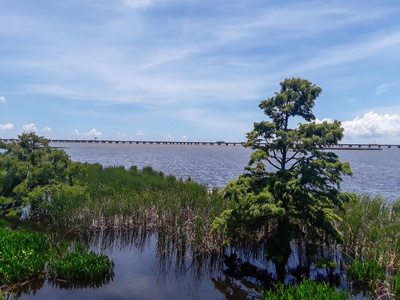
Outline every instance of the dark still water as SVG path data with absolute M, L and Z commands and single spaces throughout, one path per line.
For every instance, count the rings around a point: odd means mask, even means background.
M 97 163 L 107 166 L 122 165 L 126 167 L 135 166 L 141 167 L 150 166 L 157 170 L 185 179 L 189 177 L 198 182 L 206 184 L 210 187 L 223 187 L 230 181 L 235 179 L 242 173 L 252 151 L 241 146 L 195 146 L 191 145 L 107 144 L 78 144 L 73 143 L 56 145 L 68 148 L 64 149 L 74 161 Z M 360 193 L 368 193 L 374 195 L 380 195 L 390 200 L 400 198 L 400 149 L 371 150 L 340 150 L 336 151 L 342 161 L 350 162 L 354 176 L 346 177 L 342 185 L 342 190 Z
M 31 286 L 27 286 L 20 299 L 136 299 L 259 299 L 259 279 L 271 276 L 275 273 L 274 265 L 262 259 L 261 253 L 251 259 L 252 266 L 241 264 L 251 271 L 251 276 L 242 274 L 239 268 L 230 269 L 230 261 L 219 257 L 195 257 L 188 251 L 185 255 L 177 257 L 172 245 L 170 253 L 161 252 L 157 234 L 129 231 L 107 232 L 96 232 L 87 237 L 81 237 L 93 250 L 107 254 L 115 262 L 114 277 L 110 282 L 100 287 L 69 287 L 44 281 Z M 240 146 L 194 146 L 186 145 L 74 144 L 55 145 L 65 147 L 66 151 L 74 161 L 100 163 L 107 166 L 116 165 L 145 167 L 150 166 L 157 170 L 183 178 L 190 177 L 194 180 L 206 184 L 210 187 L 221 187 L 241 174 L 249 158 L 251 151 Z M 389 199 L 398 198 L 400 189 L 400 149 L 385 149 L 381 151 L 337 151 L 342 161 L 350 161 L 354 176 L 346 179 L 342 186 L 343 190 L 381 195 Z M 293 266 L 297 266 L 298 258 L 293 254 L 289 261 Z M 310 274 L 312 278 L 316 278 L 321 270 L 313 269 Z M 240 266 L 240 260 L 235 262 L 235 266 Z M 267 274 L 259 268 L 267 269 Z M 230 249 L 230 254 L 237 251 Z M 237 257 L 243 257 L 239 252 Z M 294 280 L 289 276 L 287 280 Z

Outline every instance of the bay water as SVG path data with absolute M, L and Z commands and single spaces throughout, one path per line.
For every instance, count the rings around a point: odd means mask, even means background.
M 130 232 L 123 231 L 110 233 L 98 232 L 83 238 L 93 250 L 107 254 L 115 263 L 115 275 L 112 281 L 100 287 L 62 287 L 49 282 L 43 282 L 37 286 L 32 285 L 21 295 L 20 299 L 182 299 L 258 299 L 258 295 L 256 281 L 230 272 L 221 259 L 200 261 L 188 254 L 185 258 L 166 255 L 158 250 L 156 233 Z M 211 188 L 216 187 L 221 188 L 242 174 L 252 151 L 239 145 L 222 146 L 125 144 L 83 144 L 71 143 L 52 145 L 62 147 L 74 161 L 97 163 L 107 166 L 143 167 L 150 166 L 159 171 L 185 179 L 190 178 Z M 383 196 L 389 201 L 400 198 L 400 149 L 385 149 L 380 151 L 359 151 L 335 150 L 341 160 L 350 162 L 354 175 L 346 178 L 342 184 L 342 190 Z M 268 271 L 274 274 L 274 265 L 268 265 Z M 259 266 L 266 263 L 261 261 Z

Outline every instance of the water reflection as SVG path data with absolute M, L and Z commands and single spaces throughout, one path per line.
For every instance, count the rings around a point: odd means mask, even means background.
M 152 232 L 128 230 L 94 231 L 78 239 L 86 244 L 93 250 L 107 254 L 115 263 L 114 274 L 102 282 L 94 283 L 69 283 L 45 278 L 22 287 L 13 291 L 13 295 L 22 299 L 30 299 L 34 297 L 42 299 L 70 299 L 74 297 L 80 299 L 236 299 L 259 299 L 261 291 L 270 288 L 272 284 L 276 282 L 276 272 L 274 264 L 264 258 L 263 244 L 253 245 L 243 245 L 226 249 L 216 254 L 205 253 L 201 255 L 193 253 L 190 247 L 176 241 L 156 232 Z M 286 283 L 295 283 L 307 278 L 317 280 L 330 281 L 342 289 L 346 288 L 345 276 L 340 268 L 343 258 L 339 250 L 326 249 L 322 247 L 310 249 L 303 245 L 292 244 L 293 251 L 286 268 Z M 331 270 L 327 268 L 319 268 L 311 262 L 310 253 L 314 259 L 323 256 L 334 260 L 338 268 Z
M 45 276 L 39 276 L 39 278 L 28 280 L 22 283 L 13 285 L 8 287 L 0 286 L 0 296 L 2 296 L 4 300 L 5 299 L 18 299 L 23 295 L 35 296 L 36 292 L 40 290 L 43 286 L 45 282 L 46 281 Z

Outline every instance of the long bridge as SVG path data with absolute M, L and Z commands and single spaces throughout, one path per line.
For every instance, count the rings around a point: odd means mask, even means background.
M 71 143 L 88 144 L 139 144 L 162 145 L 196 145 L 211 146 L 215 145 L 222 146 L 229 146 L 244 145 L 246 142 L 237 142 L 215 141 L 216 142 L 208 141 L 162 141 L 140 140 L 132 141 L 134 140 L 110 140 L 88 139 L 74 139 L 76 140 L 68 139 L 50 139 L 50 143 L 65 144 Z M 352 143 L 342 143 L 337 146 L 331 147 L 331 149 L 344 150 L 380 150 L 385 149 L 396 148 L 400 149 L 400 145 L 390 144 L 374 144 Z M 7 143 L 17 142 L 19 139 L 0 139 L 0 141 Z

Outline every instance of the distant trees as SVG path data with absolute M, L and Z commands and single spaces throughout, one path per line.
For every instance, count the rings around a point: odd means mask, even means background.
M 338 144 L 344 135 L 340 122 L 316 124 L 313 112 L 314 102 L 321 92 L 321 88 L 302 78 L 289 78 L 280 83 L 281 89 L 272 97 L 262 101 L 259 106 L 270 120 L 254 123 L 254 129 L 248 133 L 246 146 L 255 150 L 251 155 L 246 172 L 236 180 L 229 183 L 224 190 L 224 196 L 232 201 L 232 207 L 213 221 L 214 228 L 222 227 L 231 240 L 238 238 L 244 233 L 253 234 L 262 232 L 267 239 L 265 252 L 268 258 L 276 262 L 278 277 L 284 279 L 286 263 L 291 253 L 291 242 L 298 239 L 311 243 L 318 243 L 334 241 L 340 241 L 341 237 L 333 222 L 339 218 L 333 209 L 340 208 L 352 195 L 338 191 L 343 175 L 352 175 L 349 163 L 340 162 L 337 155 L 324 149 Z M 299 117 L 308 122 L 292 129 L 290 121 Z

